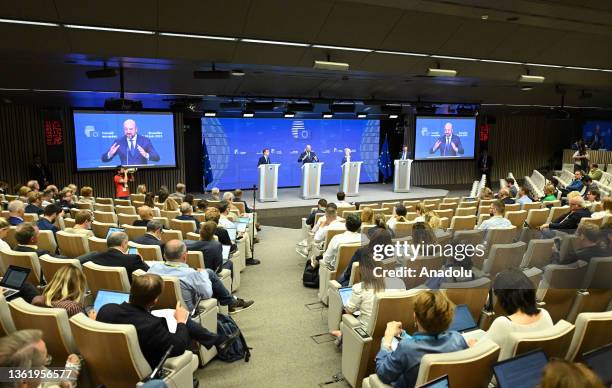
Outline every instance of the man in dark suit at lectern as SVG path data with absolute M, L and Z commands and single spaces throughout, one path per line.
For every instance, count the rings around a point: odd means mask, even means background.
M 402 151 L 399 153 L 398 158 L 400 160 L 406 160 L 411 159 L 411 152 L 408 151 L 408 146 L 404 144 L 402 148 Z
M 300 156 L 298 160 L 298 162 L 300 162 L 304 164 L 307 163 L 314 163 L 319 162 L 319 160 L 315 152 L 313 152 L 310 145 L 307 145 L 304 151 Z
M 263 152 L 263 156 L 260 157 L 258 161 L 258 165 L 257 166 L 264 164 L 271 164 L 270 158 L 269 157 L 270 151 L 268 148 L 264 148 L 262 154 Z

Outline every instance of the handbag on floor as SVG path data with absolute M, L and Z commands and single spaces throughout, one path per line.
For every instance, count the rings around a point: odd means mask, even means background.
M 306 261 L 302 279 L 304 287 L 315 288 L 319 288 L 319 272 L 318 268 L 311 266 L 311 261 L 310 259 Z
M 253 348 L 248 347 L 245 338 L 241 332 L 239 338 L 230 345 L 227 350 L 217 355 L 218 359 L 228 362 L 232 362 L 243 359 L 248 363 L 251 356 L 250 350 Z M 229 335 L 239 329 L 238 326 L 232 317 L 224 315 L 219 313 L 217 317 L 217 333 L 222 334 Z

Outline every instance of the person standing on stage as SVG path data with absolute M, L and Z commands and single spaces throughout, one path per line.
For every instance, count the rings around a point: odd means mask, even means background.
M 123 126 L 124 136 L 116 139 L 108 150 L 101 157 L 102 162 L 108 162 L 114 158 L 118 154 L 122 165 L 146 165 L 149 161 L 156 162 L 160 161 L 160 156 L 153 146 L 150 139 L 142 135 L 138 135 L 138 128 L 134 120 L 130 119 L 124 121 Z
M 398 158 L 400 159 L 398 160 L 407 160 L 409 159 L 411 155 L 410 155 L 408 150 L 408 146 L 404 144 Z
M 268 148 L 264 148 L 262 154 L 263 152 L 263 156 L 260 157 L 258 161 L 258 166 L 264 164 L 270 164 L 271 162 L 269 157 L 270 151 Z
M 306 145 L 304 152 L 299 156 L 298 162 L 300 162 L 304 164 L 307 163 L 312 163 L 319 162 L 319 160 L 315 152 L 312 151 L 311 146 L 312 145 Z
M 438 149 L 440 152 L 440 156 L 455 156 L 464 154 L 464 150 L 459 137 L 453 134 L 453 127 L 452 123 L 448 122 L 444 126 L 444 134 L 438 138 L 435 144 L 430 150 L 430 154 L 434 154 Z
M 342 160 L 342 165 L 345 163 L 351 162 L 351 149 L 349 148 L 345 148 L 344 153 L 345 151 L 345 154 Z
M 134 179 L 132 174 L 128 174 L 128 170 L 122 166 L 117 167 L 117 172 L 114 178 L 114 182 L 116 189 L 116 193 L 115 197 L 119 199 L 129 199 L 130 191 L 129 192 L 128 182 L 133 182 Z

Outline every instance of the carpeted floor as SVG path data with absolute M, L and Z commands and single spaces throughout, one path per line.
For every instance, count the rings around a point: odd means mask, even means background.
M 329 341 L 317 344 L 311 336 L 327 333 L 327 309 L 319 304 L 306 306 L 317 301 L 317 290 L 303 287 L 301 277 L 305 260 L 295 252 L 295 244 L 301 237 L 301 230 L 265 226 L 259 234 L 261 243 L 255 245 L 255 257 L 261 259 L 262 265 L 248 267 L 242 272 L 241 285 L 237 295 L 246 299 L 253 299 L 257 302 L 249 309 L 234 316 L 245 336 L 249 346 L 253 348 L 250 362 L 239 361 L 229 364 L 216 359 L 197 372 L 201 387 L 211 388 L 246 387 L 317 387 L 333 380 L 333 376 L 341 372 L 341 355 L 328 335 L 322 336 L 318 341 Z M 349 387 L 345 382 L 325 384 L 329 388 Z

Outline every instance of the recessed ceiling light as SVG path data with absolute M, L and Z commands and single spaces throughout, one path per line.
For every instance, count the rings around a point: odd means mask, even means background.
M 523 86 L 519 89 L 522 91 L 529 91 L 533 89 L 533 86 Z
M 307 47 L 311 44 L 294 42 L 280 41 L 267 40 L 253 39 L 243 39 L 245 38 L 239 40 L 242 42 L 249 43 L 269 44 L 272 45 L 284 45 L 288 46 Z
M 81 25 L 65 24 L 64 27 L 74 29 L 94 30 L 98 31 L 115 32 L 130 33 L 141 34 L 152 35 L 156 33 L 154 31 L 129 29 L 117 28 L 102 27 L 94 26 Z
M 398 114 L 391 114 L 387 117 L 389 117 L 389 119 L 397 119 L 399 117 Z
M 326 112 L 322 114 L 322 117 L 325 119 L 333 118 L 333 113 L 329 112 Z
M 364 119 L 362 118 L 367 118 L 367 113 L 363 112 L 361 112 L 357 114 L 357 118 Z
M 285 112 L 284 115 L 285 118 L 291 118 L 295 117 L 295 113 L 293 112 Z
M 458 71 L 450 69 L 428 68 L 427 76 L 438 77 L 455 77 Z
M 322 45 L 313 44 L 312 47 L 315 48 L 328 49 L 341 50 L 348 51 L 367 52 L 372 52 L 373 50 L 371 49 L 357 48 L 340 46 Z
M 570 66 L 565 66 L 566 69 L 578 70 L 593 71 L 600 71 L 603 69 L 595 68 L 582 67 Z
M 445 59 L 457 60 L 468 61 L 478 61 L 481 59 L 466 57 L 449 56 L 441 55 L 431 55 L 432 58 Z
M 0 19 L 0 23 L 22 24 L 28 25 L 45 26 L 54 27 L 58 27 L 61 25 L 57 23 L 45 22 L 41 22 L 24 20 L 4 19 Z
M 559 65 L 544 64 L 534 63 L 525 63 L 526 66 L 544 67 L 553 68 L 562 68 L 565 66 Z
M 539 76 L 523 74 L 524 75 L 520 75 L 519 80 L 520 82 L 531 83 L 543 83 L 545 79 L 545 77 L 543 76 Z
M 417 53 L 407 52 L 392 51 L 380 50 L 374 50 L 375 53 L 383 54 L 398 55 L 409 56 L 426 57 L 430 55 L 428 54 Z
M 490 15 L 481 15 L 481 19 L 484 20 L 488 20 L 489 16 Z
M 254 117 L 254 112 L 243 112 L 243 115 L 241 115 L 245 118 L 250 118 Z
M 217 114 L 216 111 L 206 111 L 204 114 L 205 117 L 216 117 Z
M 235 41 L 239 40 L 237 38 L 229 37 L 218 36 L 202 35 L 189 34 L 173 33 L 160 32 L 159 34 L 160 36 L 175 37 L 187 38 L 202 39 L 216 40 L 231 41 Z
M 350 67 L 348 63 L 341 62 L 337 62 L 325 61 L 315 60 L 313 66 L 314 69 L 324 70 L 345 71 L 349 70 L 349 66 Z
M 243 70 L 239 69 L 235 69 L 231 70 L 232 77 L 233 76 L 235 76 L 240 77 L 245 75 L 245 72 Z
M 493 63 L 504 64 L 517 65 L 521 65 L 524 64 L 520 62 L 510 61 L 498 60 L 484 59 L 479 60 L 482 62 Z

